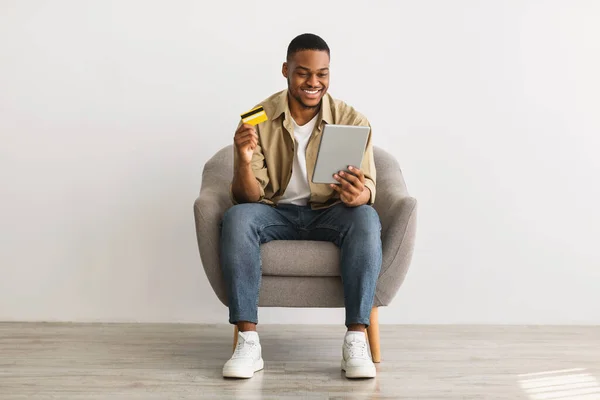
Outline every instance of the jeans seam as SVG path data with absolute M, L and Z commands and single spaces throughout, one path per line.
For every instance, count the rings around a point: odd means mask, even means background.
M 256 304 L 255 308 L 257 313 L 256 318 L 256 324 L 258 324 L 258 308 L 259 304 L 260 292 L 262 281 L 262 260 L 261 258 L 260 266 L 260 270 L 258 282 L 258 286 L 257 290 L 258 292 L 256 298 Z
M 330 225 L 321 224 L 314 227 L 316 228 L 313 229 L 328 229 L 333 231 L 337 233 L 338 239 L 339 243 L 333 242 L 336 246 L 341 247 L 343 238 L 345 237 L 345 232 L 334 227 Z
M 339 237 L 343 237 L 345 234 L 345 232 L 341 230 L 334 226 L 325 224 L 318 224 L 320 225 L 316 225 L 314 229 L 327 229 L 332 230 L 338 233 Z
M 316 229 L 324 228 L 333 230 L 335 231 L 341 231 L 336 227 L 332 225 L 324 224 L 318 224 L 320 225 L 316 225 L 315 228 Z
M 264 225 L 263 225 L 258 228 L 259 233 L 265 229 L 266 228 L 274 226 L 280 226 L 284 227 L 288 225 L 277 223 L 270 224 L 268 223 Z
M 257 313 L 256 318 L 256 324 L 258 324 L 258 311 L 260 295 L 261 288 L 262 282 L 262 266 L 263 262 L 261 252 L 260 253 L 261 240 L 260 236 L 261 236 L 263 230 L 268 227 L 275 226 L 283 226 L 279 224 L 266 224 L 259 229 L 259 236 L 258 241 L 259 253 L 258 251 L 259 259 L 259 270 L 257 290 L 255 308 Z

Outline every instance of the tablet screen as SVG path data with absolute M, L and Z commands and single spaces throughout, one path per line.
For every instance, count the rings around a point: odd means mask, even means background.
M 340 184 L 332 176 L 340 171 L 347 171 L 350 165 L 360 168 L 365 151 L 371 127 L 364 126 L 332 125 L 328 124 L 324 128 L 318 152 L 315 168 L 312 179 L 312 183 L 335 184 Z

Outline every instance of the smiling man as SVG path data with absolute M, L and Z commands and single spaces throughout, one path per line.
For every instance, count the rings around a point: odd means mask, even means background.
M 314 184 L 309 179 L 314 169 L 324 124 L 356 125 L 369 126 L 366 118 L 344 102 L 332 98 L 328 93 L 330 74 L 330 49 L 324 40 L 314 34 L 304 34 L 293 39 L 288 48 L 287 59 L 283 64 L 282 73 L 287 81 L 287 89 L 272 96 L 259 104 L 266 112 L 268 120 L 256 126 L 241 123 L 234 136 L 234 175 L 231 187 L 231 197 L 235 204 L 223 216 L 221 235 L 221 264 L 228 291 L 230 323 L 239 326 L 238 343 L 233 355 L 223 368 L 224 377 L 249 378 L 263 367 L 259 337 L 256 331 L 261 270 L 260 245 L 273 240 L 307 240 L 332 242 L 340 248 L 340 272 L 344 288 L 346 333 L 342 346 L 342 367 L 348 378 L 373 378 L 376 374 L 375 367 L 368 354 L 365 330 L 368 325 L 382 258 L 379 217 L 371 205 L 375 199 L 375 169 L 370 135 L 361 166 L 350 166 L 351 174 L 341 171 L 335 175 L 338 185 Z

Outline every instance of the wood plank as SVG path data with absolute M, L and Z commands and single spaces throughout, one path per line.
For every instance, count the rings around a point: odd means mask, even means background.
M 380 326 L 381 345 L 385 352 L 385 359 L 377 365 L 378 375 L 375 379 L 354 381 L 346 379 L 340 369 L 341 346 L 345 331 L 344 326 L 260 325 L 259 331 L 266 368 L 249 380 L 226 380 L 221 377 L 222 364 L 231 356 L 231 325 L 152 324 L 90 324 L 0 323 L 0 399 L 22 398 L 105 399 L 211 398 L 216 399 L 284 399 L 299 398 L 322 399 L 412 398 L 437 399 L 528 399 L 527 391 L 520 386 L 524 374 L 580 368 L 579 372 L 600 380 L 600 327 L 504 326 Z

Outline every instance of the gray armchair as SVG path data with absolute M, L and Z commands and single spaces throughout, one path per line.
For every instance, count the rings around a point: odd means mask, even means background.
M 262 270 L 263 277 L 260 291 L 259 306 L 268 307 L 316 307 L 335 308 L 344 306 L 343 288 L 339 274 L 339 250 L 333 243 L 306 241 L 273 241 L 261 246 Z M 374 156 L 377 173 L 377 195 L 374 207 L 379 214 L 382 226 L 383 258 L 371 315 L 370 325 L 367 331 L 373 362 L 380 362 L 378 307 L 388 305 L 397 293 L 405 277 L 412 257 L 416 228 L 416 199 L 409 196 L 400 167 L 395 159 L 381 148 L 374 147 Z M 229 145 L 218 152 L 204 165 L 202 185 L 199 196 L 194 203 L 194 210 L 198 245 L 203 266 L 213 290 L 223 304 L 227 305 L 226 287 L 222 278 L 219 259 L 220 221 L 225 211 L 233 205 L 229 197 L 229 188 L 233 173 L 233 146 Z M 234 342 L 237 337 L 237 327 L 235 327 Z

